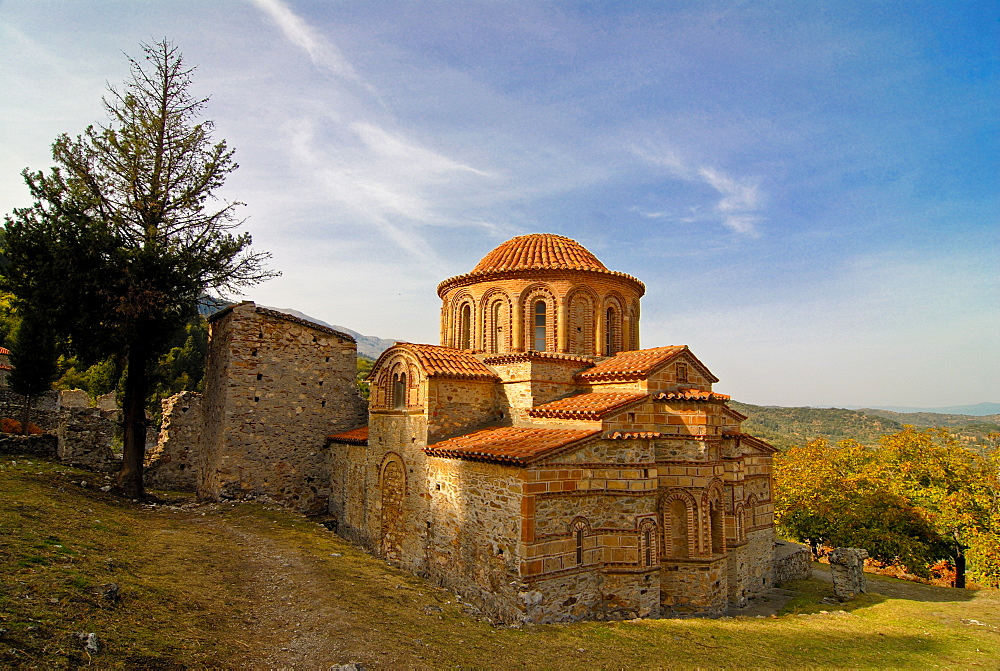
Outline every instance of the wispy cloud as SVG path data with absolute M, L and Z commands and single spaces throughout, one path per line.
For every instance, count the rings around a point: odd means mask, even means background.
M 314 64 L 336 75 L 367 86 L 357 74 L 350 62 L 345 58 L 338 48 L 295 13 L 281 0 L 249 0 L 256 6 L 270 19 L 274 22 L 290 42 L 307 52 Z
M 634 148 L 635 153 L 650 162 L 667 169 L 671 175 L 687 182 L 709 185 L 721 197 L 709 210 L 699 207 L 690 208 L 685 216 L 676 216 L 663 211 L 650 212 L 633 207 L 633 211 L 650 218 L 662 218 L 673 216 L 681 221 L 688 222 L 715 220 L 737 233 L 754 237 L 760 235 L 757 226 L 765 218 L 759 213 L 765 201 L 758 179 L 733 177 L 714 167 L 689 165 L 677 152 L 667 151 L 654 154 L 642 149 Z

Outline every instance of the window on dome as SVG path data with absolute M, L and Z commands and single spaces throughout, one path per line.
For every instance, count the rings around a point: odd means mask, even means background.
M 459 338 L 459 349 L 471 349 L 471 306 L 467 303 L 462 306 L 460 315 Z
M 617 350 L 616 344 L 618 340 L 618 333 L 619 327 L 617 314 L 614 307 L 608 307 L 605 316 L 605 331 L 604 335 L 605 339 L 604 348 L 605 352 L 605 356 L 611 356 L 615 354 Z
M 547 307 L 544 301 L 539 300 L 534 305 L 534 339 L 533 350 L 541 352 L 546 351 L 546 317 Z

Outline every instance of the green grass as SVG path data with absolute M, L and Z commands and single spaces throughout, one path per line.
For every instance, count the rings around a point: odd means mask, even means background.
M 799 593 L 777 617 L 577 623 L 516 628 L 492 626 L 467 615 L 452 594 L 370 556 L 303 517 L 258 505 L 224 505 L 188 509 L 150 508 L 120 500 L 93 489 L 95 475 L 40 461 L 5 458 L 0 463 L 0 576 L 0 668 L 54 668 L 92 665 L 98 668 L 193 668 L 260 665 L 260 652 L 287 645 L 300 618 L 337 646 L 337 658 L 315 660 L 314 667 L 357 660 L 370 668 L 452 667 L 467 668 L 913 667 L 998 668 L 1000 657 L 1000 595 L 995 591 L 955 590 L 871 577 L 870 592 L 840 606 L 821 603 L 832 591 L 829 582 L 808 579 L 789 586 Z M 74 632 L 96 632 L 105 648 L 91 659 Z M 113 582 L 121 585 L 121 602 L 115 606 L 100 596 L 100 586 Z M 281 582 L 268 606 L 264 589 L 286 573 L 303 578 Z M 75 485 L 82 477 L 92 484 L 87 490 Z

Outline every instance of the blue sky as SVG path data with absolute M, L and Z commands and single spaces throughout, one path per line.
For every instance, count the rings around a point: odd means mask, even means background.
M 688 344 L 722 381 L 715 388 L 750 403 L 788 405 L 876 405 L 941 406 L 1000 400 L 1000 146 L 1000 7 L 994 2 L 440 2 L 257 0 L 94 2 L 0 1 L 0 213 L 29 203 L 20 170 L 47 168 L 52 139 L 102 120 L 101 94 L 128 75 L 125 54 L 138 55 L 140 42 L 169 37 L 197 67 L 195 90 L 212 98 L 206 111 L 241 163 L 221 196 L 246 202 L 247 228 L 283 276 L 247 292 L 255 302 L 296 309 L 367 334 L 431 343 L 438 341 L 438 281 L 470 270 L 490 249 L 513 235 L 548 231 L 576 238 L 612 268 L 643 279 L 642 346 Z

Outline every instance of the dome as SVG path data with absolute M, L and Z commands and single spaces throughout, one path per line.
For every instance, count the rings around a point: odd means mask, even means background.
M 567 237 L 553 234 L 530 234 L 513 238 L 503 243 L 491 251 L 477 264 L 472 273 L 484 273 L 523 270 L 550 269 L 561 269 L 602 271 L 607 272 L 606 266 L 578 242 Z

